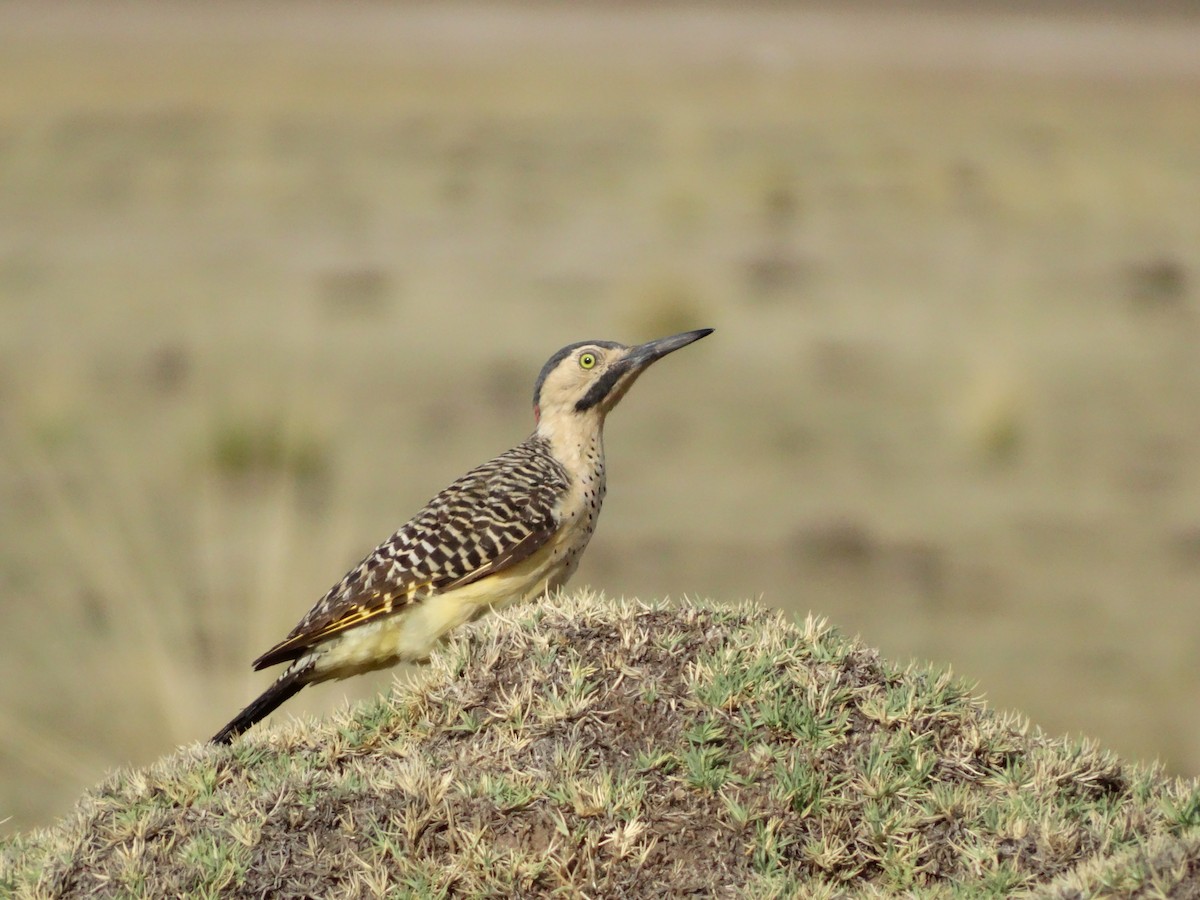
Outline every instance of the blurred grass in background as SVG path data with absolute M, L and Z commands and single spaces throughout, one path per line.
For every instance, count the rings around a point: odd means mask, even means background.
M 819 612 L 895 658 L 931 658 L 979 680 L 994 705 L 1019 708 L 1051 731 L 1084 731 L 1123 753 L 1199 773 L 1200 335 L 1196 279 L 1200 257 L 1200 23 L 1063 11 L 1025 17 L 947 3 L 938 7 L 554 8 L 536 6 L 9 4 L 0 9 L 0 655 L 0 817 L 6 830 L 49 821 L 111 765 L 148 762 L 180 743 L 205 738 L 267 682 L 248 668 L 353 563 L 449 480 L 528 433 L 533 376 L 553 349 L 588 336 L 634 341 L 705 325 L 719 330 L 694 356 L 651 373 L 609 425 L 611 489 L 601 529 L 576 579 L 615 595 L 697 594 Z M 302 694 L 290 712 L 317 711 L 388 685 L 388 673 Z

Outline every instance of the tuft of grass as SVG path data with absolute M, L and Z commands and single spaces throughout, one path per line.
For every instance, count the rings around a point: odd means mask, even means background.
M 327 475 L 330 467 L 330 455 L 327 447 L 316 438 L 290 435 L 278 421 L 228 420 L 214 428 L 209 455 L 210 464 L 219 473 L 230 478 L 243 478 L 247 476 L 284 474 L 302 482 L 317 480 Z
M 147 769 L 120 771 L 83 797 L 74 813 L 55 826 L 0 843 L 0 893 L 32 897 L 339 895 L 343 896 L 815 896 L 1005 897 L 1017 892 L 1046 897 L 1183 895 L 1200 889 L 1200 784 L 1125 763 L 1086 741 L 1054 738 L 988 708 L 965 684 L 942 671 L 894 665 L 812 616 L 798 624 L 755 606 L 621 602 L 582 594 L 557 597 L 485 619 L 450 639 L 425 676 L 325 721 L 263 728 L 229 747 L 189 746 Z
M 1181 308 L 1186 304 L 1189 288 L 1189 278 L 1187 268 L 1180 260 L 1171 256 L 1164 255 L 1128 264 L 1124 273 L 1127 294 L 1134 305 L 1142 309 L 1165 308 Z

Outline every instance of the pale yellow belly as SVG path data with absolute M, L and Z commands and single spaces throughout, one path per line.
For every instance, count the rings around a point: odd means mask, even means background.
M 424 660 L 444 635 L 490 608 L 498 608 L 545 592 L 560 582 L 561 557 L 548 547 L 524 561 L 503 571 L 459 588 L 424 598 L 406 610 L 350 629 L 314 650 L 313 680 L 339 679 L 402 662 Z

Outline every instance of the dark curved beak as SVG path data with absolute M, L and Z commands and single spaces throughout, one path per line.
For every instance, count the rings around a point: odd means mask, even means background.
M 706 328 L 674 335 L 634 346 L 624 361 L 625 365 L 628 371 L 638 372 L 664 356 L 696 341 L 712 333 L 714 329 Z

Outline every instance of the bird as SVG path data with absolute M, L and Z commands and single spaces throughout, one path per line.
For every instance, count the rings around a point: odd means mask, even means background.
M 451 630 L 492 610 L 556 591 L 573 575 L 593 533 L 606 492 L 603 429 L 606 417 L 638 378 L 655 361 L 712 333 L 709 327 L 630 346 L 602 339 L 572 343 L 555 352 L 540 370 L 533 391 L 534 430 L 523 442 L 462 475 L 364 558 L 324 595 L 286 637 L 252 662 L 255 670 L 288 663 L 273 683 L 210 739 L 213 744 L 229 744 L 309 684 L 344 678 L 406 662 L 422 662 Z

